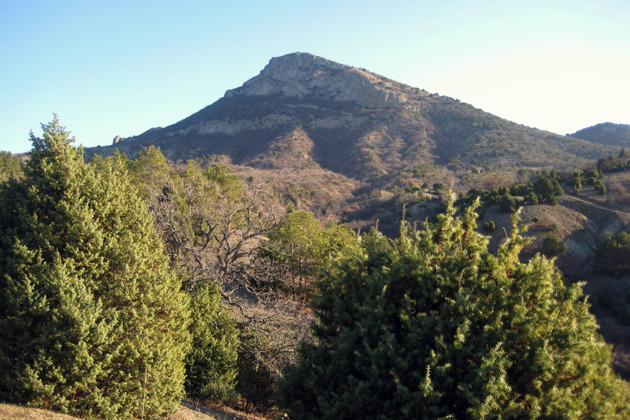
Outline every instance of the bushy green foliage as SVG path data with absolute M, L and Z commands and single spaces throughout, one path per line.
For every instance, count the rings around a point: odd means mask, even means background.
M 247 209 L 239 209 L 234 206 L 220 208 L 227 203 L 238 203 L 242 184 L 227 168 L 219 165 L 204 169 L 192 161 L 179 168 L 170 165 L 159 149 L 151 146 L 138 155 L 138 159 L 127 162 L 135 182 L 144 194 L 156 219 L 155 225 L 165 245 L 172 269 L 181 275 L 184 285 L 183 289 L 189 294 L 191 301 L 191 316 L 190 333 L 192 337 L 192 347 L 186 359 L 186 392 L 190 397 L 216 402 L 231 403 L 237 399 L 236 384 L 237 370 L 238 330 L 230 313 L 221 306 L 221 276 L 228 275 L 229 265 L 237 260 L 239 243 L 228 235 L 243 227 Z M 226 212 L 233 218 L 226 220 L 221 212 Z M 231 247 L 232 254 L 226 253 L 226 247 Z M 217 246 L 217 242 L 225 246 Z
M 611 156 L 604 158 L 600 158 L 597 162 L 596 167 L 603 173 L 613 172 L 625 170 L 628 168 L 628 163 L 622 158 L 625 158 L 625 152 L 623 148 L 619 155 L 619 159 Z
M 506 213 L 511 213 L 515 212 L 518 208 L 518 204 L 513 196 L 508 191 L 506 194 L 501 197 L 500 205 L 501 211 L 505 212 Z
M 605 234 L 600 239 L 595 254 L 595 263 L 598 269 L 605 272 L 618 273 L 629 270 L 630 268 L 630 233 L 627 231 L 623 231 L 613 234 Z
M 535 193 L 534 191 L 530 191 L 525 197 L 525 202 L 528 204 L 535 205 L 539 203 L 539 201 L 538 197 Z
M 583 182 L 584 180 L 581 172 L 579 171 L 578 171 L 573 173 L 568 183 L 569 185 L 573 187 L 572 193 L 576 196 L 580 194 L 583 186 Z
M 601 195 L 605 195 L 607 191 L 607 189 L 605 185 L 602 181 L 603 180 L 597 180 L 594 185 L 596 191 Z
M 23 166 L 21 161 L 19 158 L 15 157 L 9 152 L 4 151 L 0 151 L 0 181 L 5 181 L 13 177 L 20 177 L 23 172 Z
M 273 258 L 278 261 L 288 265 L 292 275 L 299 279 L 312 274 L 313 265 L 323 257 L 327 247 L 327 239 L 324 230 L 319 221 L 314 218 L 312 213 L 302 210 L 289 212 L 269 234 L 269 249 Z
M 555 234 L 550 232 L 547 236 L 543 239 L 541 252 L 546 256 L 550 258 L 555 257 L 560 255 L 564 252 L 566 247 L 562 241 Z
M 484 223 L 483 228 L 486 232 L 494 232 L 496 229 L 496 225 L 494 221 L 488 221 Z
M 565 288 L 560 274 L 551 261 L 538 255 L 527 263 L 519 262 L 518 254 L 525 241 L 515 225 L 510 238 L 493 254 L 489 254 L 487 239 L 475 232 L 475 213 L 470 208 L 463 217 L 455 218 L 452 200 L 436 223 L 416 232 L 403 223 L 400 238 L 390 241 L 375 231 L 362 237 L 362 251 L 349 255 L 345 262 L 321 281 L 313 306 L 318 321 L 313 327 L 315 342 L 301 345 L 299 362 L 286 375 L 279 392 L 279 401 L 294 418 L 342 419 L 409 418 L 628 418 L 628 394 L 627 385 L 611 372 L 611 351 L 596 334 L 597 326 L 578 285 Z
M 118 157 L 84 164 L 82 149 L 73 148 L 68 134 L 56 119 L 43 127 L 43 138 L 31 137 L 33 149 L 22 179 L 9 181 L 0 185 L 0 299 L 3 303 L 0 307 L 0 399 L 106 418 L 137 417 L 156 418 L 173 412 L 179 404 L 184 390 L 184 358 L 188 350 L 188 299 L 180 290 L 180 279 L 170 271 L 159 240 L 153 229 L 153 219 L 128 178 L 124 161 Z
M 273 260 L 287 266 L 290 274 L 296 278 L 300 287 L 306 285 L 305 279 L 314 277 L 318 271 L 327 266 L 342 254 L 357 246 L 356 235 L 351 229 L 346 226 L 334 223 L 330 223 L 324 226 L 309 212 L 302 210 L 289 212 L 268 234 L 269 242 L 265 249 Z
M 534 191 L 539 198 L 539 202 L 545 203 L 553 205 L 557 205 L 558 201 L 557 197 L 562 195 L 564 192 L 560 186 L 557 180 L 552 181 L 551 179 L 544 177 L 534 183 Z
M 586 171 L 585 175 L 587 184 L 590 185 L 594 186 L 597 182 L 599 179 L 603 178 L 603 174 L 596 168 L 592 168 L 587 171 Z
M 263 334 L 259 332 L 258 334 L 254 334 L 243 336 L 241 338 L 242 349 L 239 354 L 238 361 L 238 382 L 236 388 L 239 393 L 246 401 L 246 408 L 253 411 L 264 411 L 269 409 L 274 406 L 274 392 L 277 375 L 273 366 L 266 364 L 264 359 L 256 358 L 251 348 L 261 349 L 273 352 L 280 351 L 272 342 L 264 342 L 267 337 Z
M 233 319 L 228 312 L 220 307 L 219 283 L 204 282 L 189 286 L 191 296 L 191 314 L 192 324 L 190 329 L 192 336 L 192 349 L 186 360 L 186 388 L 188 395 L 196 399 L 207 400 L 216 402 L 233 403 L 238 397 L 235 388 L 237 371 L 238 330 Z

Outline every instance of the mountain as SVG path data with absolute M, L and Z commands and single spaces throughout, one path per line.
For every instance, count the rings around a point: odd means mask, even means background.
M 114 147 L 131 155 L 151 144 L 160 146 L 164 154 L 171 159 L 186 159 L 209 155 L 224 155 L 231 164 L 262 168 L 278 168 L 299 165 L 322 168 L 356 180 L 380 183 L 411 169 L 431 165 L 445 166 L 455 179 L 469 174 L 521 167 L 573 167 L 606 154 L 610 148 L 590 142 L 530 128 L 507 121 L 454 99 L 434 94 L 402 84 L 365 70 L 344 65 L 306 53 L 294 53 L 272 59 L 260 73 L 240 87 L 226 92 L 223 98 L 185 119 L 168 127 L 152 129 L 140 135 L 117 141 Z M 112 146 L 99 148 L 99 154 L 110 154 Z
M 616 124 L 607 122 L 605 123 L 601 123 L 578 131 L 569 135 L 572 137 L 578 138 L 601 144 L 622 147 L 626 148 L 630 146 L 630 124 Z
M 529 182 L 530 174 L 541 169 L 570 170 L 595 162 L 598 158 L 619 152 L 615 147 L 539 130 L 511 122 L 454 99 L 409 86 L 365 70 L 341 64 L 306 53 L 294 53 L 272 59 L 260 73 L 236 89 L 228 90 L 221 99 L 183 120 L 167 127 L 150 129 L 136 137 L 116 138 L 113 145 L 85 150 L 87 158 L 94 154 L 109 155 L 116 149 L 132 157 L 143 148 L 152 145 L 159 146 L 165 155 L 172 160 L 205 159 L 206 163 L 221 162 L 241 176 L 268 179 L 299 208 L 304 208 L 326 217 L 368 223 L 379 219 L 383 228 L 390 222 L 393 229 L 403 203 L 434 196 L 446 185 L 457 191 L 494 188 L 519 182 Z

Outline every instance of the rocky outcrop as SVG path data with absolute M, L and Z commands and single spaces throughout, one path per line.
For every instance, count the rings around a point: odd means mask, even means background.
M 343 65 L 311 54 L 298 52 L 279 57 L 273 58 L 260 74 L 246 82 L 242 87 L 227 91 L 224 97 L 229 98 L 240 96 L 261 96 L 278 95 L 301 98 L 309 96 L 337 101 L 349 101 L 361 106 L 370 107 L 382 107 L 409 104 L 412 100 L 409 95 L 418 95 L 420 91 L 390 80 L 365 70 Z

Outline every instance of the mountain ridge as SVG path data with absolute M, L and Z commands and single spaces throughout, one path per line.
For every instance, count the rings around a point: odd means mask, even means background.
M 614 149 L 590 142 L 534 129 L 508 121 L 456 100 L 406 85 L 368 71 L 341 64 L 306 53 L 293 53 L 271 59 L 259 74 L 238 87 L 227 91 L 223 98 L 169 127 L 151 129 L 140 135 L 119 141 L 113 146 L 99 148 L 98 154 L 111 154 L 115 147 L 132 156 L 144 147 L 156 144 L 170 159 L 186 159 L 209 155 L 225 155 L 233 165 L 257 163 L 274 141 L 300 127 L 313 142 L 317 153 L 313 158 L 321 167 L 361 181 L 378 183 L 411 167 L 428 164 L 449 166 L 456 179 L 468 173 L 523 166 L 537 168 L 557 165 L 568 167 L 583 164 L 585 160 L 598 158 Z
M 597 143 L 614 146 L 623 147 L 630 147 L 630 124 L 617 124 L 609 122 L 605 122 L 588 127 L 569 135 L 572 137 L 578 138 Z

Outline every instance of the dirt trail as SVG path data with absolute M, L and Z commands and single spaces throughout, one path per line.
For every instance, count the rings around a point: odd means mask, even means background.
M 571 196 L 571 199 L 579 201 L 590 206 L 604 211 L 611 212 L 615 213 L 621 217 L 630 219 L 630 212 L 625 211 L 602 206 L 599 204 L 591 200 L 580 197 L 575 196 Z

